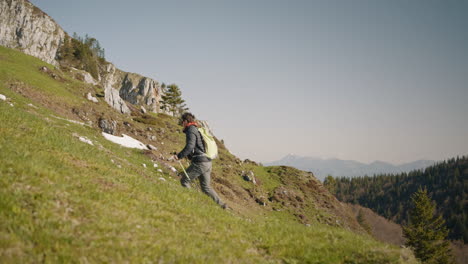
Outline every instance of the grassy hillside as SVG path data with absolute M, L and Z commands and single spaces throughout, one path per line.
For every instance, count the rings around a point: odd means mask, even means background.
M 286 167 L 263 167 L 253 163 L 241 161 L 232 155 L 220 144 L 221 157 L 214 162 L 213 182 L 215 188 L 234 210 L 224 211 L 197 189 L 188 190 L 179 186 L 178 175 L 170 171 L 170 166 L 177 166 L 167 161 L 170 152 L 181 149 L 185 139 L 173 117 L 153 114 L 143 115 L 136 112 L 131 116 L 119 115 L 100 98 L 99 104 L 85 100 L 85 93 L 97 94 L 101 89 L 73 79 L 71 75 L 41 61 L 13 50 L 0 47 L 0 93 L 8 97 L 7 101 L 0 101 L 0 263 L 70 262 L 193 263 L 416 263 L 410 251 L 378 242 L 364 233 L 347 212 L 346 208 L 330 195 L 311 174 Z M 124 148 L 104 139 L 98 126 L 99 118 L 116 121 L 119 131 L 157 147 L 158 151 L 143 151 Z M 241 179 L 242 171 L 253 171 L 258 181 L 256 185 Z M 83 142 L 80 138 L 91 140 L 93 145 Z M 39 70 L 44 66 L 49 67 L 47 71 Z

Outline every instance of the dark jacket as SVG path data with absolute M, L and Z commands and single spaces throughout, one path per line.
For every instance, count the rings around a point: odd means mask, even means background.
M 193 162 L 205 162 L 212 161 L 205 155 L 205 148 L 203 144 L 202 138 L 200 133 L 195 125 L 191 125 L 187 127 L 183 131 L 186 135 L 186 145 L 184 148 L 177 156 L 180 159 L 187 157 Z

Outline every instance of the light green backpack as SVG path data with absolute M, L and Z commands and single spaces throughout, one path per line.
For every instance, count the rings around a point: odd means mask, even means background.
M 218 148 L 215 141 L 214 137 L 209 133 L 207 129 L 203 127 L 199 127 L 198 129 L 202 137 L 205 148 L 205 153 L 209 159 L 214 159 L 218 157 Z

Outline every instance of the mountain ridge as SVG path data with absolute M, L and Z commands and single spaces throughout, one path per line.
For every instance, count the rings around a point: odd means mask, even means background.
M 386 162 L 377 160 L 367 164 L 352 160 L 343 160 L 335 158 L 326 159 L 300 156 L 292 154 L 289 154 L 279 160 L 265 163 L 264 164 L 268 166 L 276 166 L 280 165 L 291 166 L 303 170 L 312 172 L 322 181 L 326 176 L 331 175 L 335 177 L 352 177 L 378 174 L 407 172 L 414 170 L 423 169 L 434 164 L 436 161 L 428 160 L 419 160 L 398 165 L 396 165 Z

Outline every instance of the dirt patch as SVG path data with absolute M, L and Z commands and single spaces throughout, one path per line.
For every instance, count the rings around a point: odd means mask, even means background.
M 116 185 L 113 183 L 105 179 L 101 178 L 97 178 L 95 181 L 99 184 L 99 186 L 103 187 L 103 189 L 108 190 L 113 189 L 111 188 L 115 188 Z
M 85 161 L 74 158 L 75 159 L 70 159 L 69 162 L 76 167 L 81 168 L 88 168 L 89 166 L 87 162 Z
M 59 73 L 53 70 L 52 70 L 45 66 L 43 66 L 39 68 L 39 71 L 43 73 L 48 75 L 51 78 L 55 80 L 63 83 L 66 82 L 66 79 L 62 77 Z
M 215 172 L 213 172 L 212 175 L 213 182 L 215 183 L 214 185 L 216 189 L 220 189 L 222 194 L 232 202 L 245 202 L 252 201 L 250 198 L 249 193 L 245 190 L 239 186 L 230 182 L 228 179 L 221 177 L 217 176 Z
M 50 95 L 47 95 L 28 85 L 22 82 L 16 81 L 8 84 L 9 88 L 13 91 L 18 93 L 23 96 L 30 99 L 36 103 L 41 105 L 46 108 L 50 109 L 59 114 L 68 118 L 73 119 L 74 117 L 73 113 L 70 111 L 71 107 L 63 102 L 58 102 L 51 100 Z
M 364 220 L 370 225 L 372 235 L 377 239 L 384 242 L 389 243 L 396 245 L 404 245 L 404 240 L 401 226 L 389 220 L 388 220 L 372 211 L 371 209 L 363 207 L 359 205 L 347 204 L 351 209 L 355 217 L 357 217 L 360 211 L 364 218 Z

